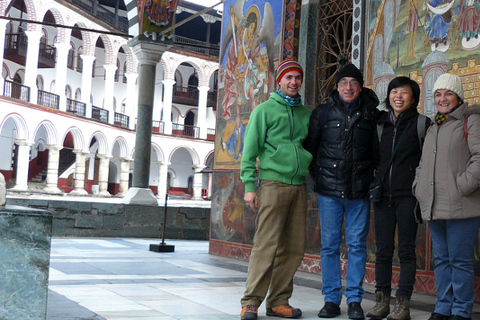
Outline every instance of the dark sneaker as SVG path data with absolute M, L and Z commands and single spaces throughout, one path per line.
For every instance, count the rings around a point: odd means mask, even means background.
M 364 313 L 360 302 L 352 302 L 348 304 L 348 315 L 349 319 L 351 319 L 360 320 L 365 319 Z
M 241 320 L 255 320 L 257 319 L 258 307 L 253 305 L 246 305 L 248 306 L 243 306 L 241 312 Z
M 449 316 L 446 316 L 442 314 L 436 313 L 432 313 L 430 317 L 429 316 L 428 320 L 448 320 L 449 318 Z
M 323 308 L 319 311 L 318 316 L 318 317 L 323 318 L 333 318 L 341 314 L 340 306 L 332 302 L 325 302 L 325 304 Z
M 448 317 L 448 320 L 471 320 L 471 318 L 467 318 L 457 315 L 450 315 L 452 316 Z
M 274 316 L 286 318 L 298 318 L 302 316 L 302 312 L 299 308 L 295 308 L 291 306 L 288 304 L 284 304 L 275 307 L 267 308 L 266 313 L 267 316 Z

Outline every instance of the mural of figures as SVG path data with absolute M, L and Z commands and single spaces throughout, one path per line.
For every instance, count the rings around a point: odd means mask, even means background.
M 238 179 L 243 149 L 243 138 L 250 114 L 256 106 L 268 99 L 270 92 L 276 90 L 274 67 L 281 60 L 285 4 L 284 0 L 225 0 L 224 5 L 220 60 L 215 155 L 214 191 L 212 201 L 211 238 L 234 243 L 252 244 L 254 229 L 255 214 L 246 208 L 244 200 L 244 184 Z
M 157 33 L 172 25 L 173 21 L 174 14 L 178 5 L 178 0 L 137 0 L 137 6 L 142 16 L 138 15 L 141 22 L 142 20 L 140 33 L 149 32 L 147 33 L 155 32 Z M 141 7 L 144 10 L 140 10 Z
M 475 49 L 479 46 L 480 42 L 479 36 L 480 24 L 480 14 L 479 9 L 480 5 L 480 1 L 476 0 L 461 0 L 459 8 L 460 13 L 458 19 L 458 34 L 462 39 L 462 47 L 466 50 L 471 50 Z
M 275 39 L 281 29 L 282 5 L 278 5 L 280 1 L 259 1 L 239 0 L 235 1 L 226 1 L 224 7 L 223 32 L 219 86 L 219 111 L 223 120 L 217 122 L 217 135 L 220 139 L 220 148 L 216 148 L 216 153 L 215 157 L 216 165 L 228 169 L 238 169 L 243 149 L 243 137 L 249 114 L 260 103 L 267 99 L 269 92 L 275 89 L 274 72 L 274 61 L 280 58 L 275 56 Z
M 449 33 L 453 18 L 453 12 L 452 7 L 455 1 L 456 0 L 450 0 L 446 2 L 439 0 L 433 0 L 426 3 L 428 10 L 425 19 L 426 20 L 425 24 L 427 37 L 431 44 L 431 50 L 434 51 L 438 50 L 444 52 L 446 52 L 449 48 Z
M 369 31 L 365 49 L 365 69 L 366 85 L 372 87 L 380 97 L 387 82 L 395 76 L 405 75 L 418 82 L 421 88 L 421 100 L 418 107 L 420 113 L 434 118 L 436 112 L 433 95 L 433 85 L 438 77 L 446 71 L 460 76 L 465 92 L 465 99 L 470 105 L 480 103 L 480 93 L 478 89 L 480 82 L 480 60 L 478 56 L 480 25 L 480 0 L 381 0 L 380 4 L 371 0 L 369 9 L 375 12 L 367 12 Z M 420 225 L 417 234 L 417 269 L 422 272 L 417 273 L 416 291 L 431 292 L 435 289 L 433 273 L 434 262 L 427 225 Z M 372 231 L 368 236 L 368 251 L 369 263 L 373 264 L 375 250 L 374 235 Z M 480 278 L 480 245 L 477 245 L 474 262 L 476 281 Z M 371 274 L 367 272 L 366 281 L 373 281 Z M 480 300 L 480 288 L 478 286 L 476 299 Z M 394 260 L 396 266 L 399 260 Z

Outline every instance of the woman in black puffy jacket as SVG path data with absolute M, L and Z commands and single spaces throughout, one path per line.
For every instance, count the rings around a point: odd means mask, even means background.
M 375 224 L 376 256 L 375 268 L 376 288 L 376 306 L 366 314 L 372 319 L 405 320 L 410 320 L 409 303 L 415 282 L 416 268 L 416 258 L 415 245 L 417 229 L 414 213 L 416 199 L 412 193 L 412 186 L 415 176 L 415 170 L 421 158 L 423 139 L 425 132 L 430 125 L 431 119 L 418 114 L 417 108 L 420 92 L 419 84 L 407 77 L 397 77 L 389 83 L 385 105 L 388 110 L 380 113 L 377 123 L 376 138 L 374 145 L 374 157 L 376 165 L 376 173 L 374 185 L 380 186 L 381 194 L 377 199 L 371 199 L 373 204 Z M 400 262 L 400 279 L 393 310 L 390 313 L 390 301 L 393 257 L 396 227 L 398 227 L 398 254 Z

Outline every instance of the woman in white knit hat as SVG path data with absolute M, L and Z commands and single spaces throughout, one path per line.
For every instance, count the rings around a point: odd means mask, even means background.
M 425 138 L 422 156 L 413 185 L 413 192 L 419 202 L 422 218 L 428 222 L 433 247 L 434 265 L 437 293 L 435 309 L 429 320 L 458 320 L 471 319 L 474 297 L 474 279 L 473 256 L 480 223 L 480 106 L 469 107 L 464 101 L 464 93 L 461 80 L 458 76 L 446 73 L 440 76 L 434 84 L 433 93 L 438 112 L 432 125 L 429 129 Z

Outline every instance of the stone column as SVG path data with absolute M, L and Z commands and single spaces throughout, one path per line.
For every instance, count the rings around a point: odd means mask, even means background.
M 166 193 L 168 192 L 167 188 L 168 166 L 172 163 L 165 161 L 160 161 L 159 163 L 158 161 L 159 167 L 158 186 L 158 190 L 157 197 L 160 201 L 164 202 L 165 201 Z
M 86 195 L 89 193 L 84 189 L 85 179 L 85 170 L 86 168 L 85 163 L 86 155 L 90 152 L 78 149 L 73 151 L 76 155 L 75 164 L 75 173 L 74 186 L 74 190 L 71 191 L 70 194 L 77 195 Z
M 120 176 L 119 189 L 119 193 L 115 196 L 119 196 L 123 197 L 127 194 L 129 181 L 130 163 L 133 159 L 125 158 L 120 158 Z
M 168 79 L 166 79 L 162 81 L 164 85 L 163 108 L 162 117 L 164 124 L 164 133 L 167 134 L 172 134 L 172 123 L 171 118 L 173 95 L 173 87 L 176 81 Z
M 304 70 L 304 74 L 303 85 L 300 91 L 304 105 L 312 110 L 315 106 L 315 91 L 309 86 L 305 84 L 309 83 L 313 84 L 316 83 L 316 71 L 317 37 L 319 8 L 318 10 L 320 0 L 302 0 L 300 24 L 299 49 L 299 55 L 298 60 Z
M 129 125 L 129 129 L 135 129 L 135 119 L 137 114 L 136 101 L 138 101 L 136 85 L 136 81 L 138 77 L 138 73 L 126 73 L 125 75 L 127 82 L 127 92 L 125 113 L 130 117 Z
M 42 31 L 24 31 L 28 38 L 27 55 L 26 60 L 24 85 L 30 87 L 30 102 L 36 104 L 37 100 L 38 90 L 36 82 L 37 77 L 38 65 L 39 50 L 40 40 L 43 35 Z
M 92 81 L 92 75 L 93 63 L 95 59 L 95 56 L 85 55 L 81 55 L 82 63 L 83 61 L 82 68 L 82 82 L 81 97 L 81 101 L 86 104 L 86 117 L 91 119 L 92 114 L 92 110 L 90 101 Z
M 109 165 L 109 161 L 111 157 L 111 156 L 106 155 L 102 154 L 97 154 L 100 160 L 99 165 L 99 174 L 98 178 L 99 190 L 99 196 L 110 196 L 110 194 L 108 191 L 108 185 Z
M 56 94 L 59 95 L 59 110 L 66 111 L 66 96 L 65 91 L 67 71 L 67 67 L 68 53 L 71 47 L 70 43 L 55 43 L 56 51 L 56 56 L 57 60 L 56 63 L 56 75 L 55 84 Z
M 5 48 L 5 32 L 7 24 L 8 24 L 8 20 L 6 20 L 0 19 L 0 48 Z M 0 73 L 0 90 L 3 95 L 4 85 L 3 71 L 2 69 L 2 73 Z M 0 66 L 3 66 L 4 57 L 2 53 L 0 56 Z
M 161 59 L 163 53 L 168 49 L 167 45 L 145 41 L 134 38 L 129 43 L 138 59 L 138 69 L 139 73 L 138 84 L 138 104 L 134 162 L 133 185 L 129 190 L 124 199 L 124 203 L 152 205 L 157 205 L 158 201 L 149 187 L 150 168 L 151 146 L 152 124 L 156 66 Z
M 198 87 L 199 93 L 199 102 L 198 106 L 197 125 L 200 129 L 199 138 L 204 139 L 208 138 L 207 137 L 207 121 L 206 123 L 207 103 L 208 93 L 209 87 L 207 86 L 200 86 Z
M 104 101 L 104 109 L 108 110 L 109 114 L 109 118 L 108 123 L 113 124 L 114 122 L 114 107 L 113 109 L 114 92 L 115 72 L 118 66 L 115 65 L 104 65 L 105 73 L 105 78 Z
M 24 191 L 28 190 L 28 180 L 30 153 L 30 148 L 33 144 L 32 142 L 28 142 L 24 140 L 15 140 L 15 145 L 16 143 L 18 149 L 17 156 L 16 180 L 16 183 L 13 189 L 16 190 L 20 190 Z
M 46 183 L 48 184 L 44 190 L 45 192 L 54 193 L 59 193 L 63 192 L 58 188 L 58 181 L 59 159 L 59 151 L 64 147 L 55 145 L 48 145 L 45 147 L 49 150 L 48 154 L 47 173 Z
M 194 175 L 193 184 L 193 195 L 192 200 L 202 200 L 202 192 L 203 174 L 202 170 L 207 167 L 206 166 L 200 165 L 193 165 L 192 167 L 195 171 Z

